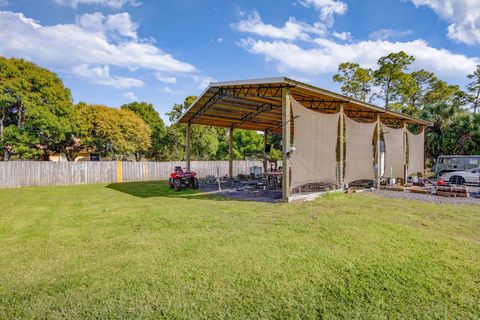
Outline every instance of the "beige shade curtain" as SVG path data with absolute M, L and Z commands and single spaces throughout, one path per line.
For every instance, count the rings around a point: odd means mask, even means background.
M 310 183 L 328 182 L 337 183 L 337 158 L 336 154 L 338 133 L 339 113 L 331 114 L 319 113 L 306 108 L 292 98 L 291 103 L 294 119 L 294 139 L 293 144 L 295 151 L 291 156 L 291 189 Z M 345 116 L 346 143 L 345 164 L 345 184 L 362 179 L 375 180 L 373 137 L 377 123 L 360 123 Z M 385 155 L 384 176 L 394 178 L 404 178 L 405 158 L 404 142 L 405 134 L 405 128 L 396 129 L 389 127 L 382 123 L 385 146 Z M 424 131 L 417 136 L 408 132 L 409 160 L 408 173 L 410 174 L 424 171 Z
M 345 182 L 347 183 L 363 179 L 375 180 L 374 159 L 373 137 L 376 125 L 376 122 L 372 123 L 360 123 L 345 116 L 346 134 L 345 177 Z
M 294 118 L 294 140 L 293 145 L 296 150 L 292 155 L 290 159 L 291 163 L 291 189 L 308 183 L 327 182 L 336 183 L 336 171 L 337 161 L 336 157 L 337 135 L 339 117 L 339 113 L 329 114 L 319 113 L 306 108 L 292 98 L 291 102 Z
M 403 178 L 404 176 L 405 153 L 404 150 L 404 128 L 396 129 L 392 128 L 382 124 L 385 143 L 385 172 L 383 176 L 393 178 Z
M 419 172 L 424 174 L 424 130 L 418 135 L 413 134 L 407 130 L 408 147 L 409 153 L 408 151 L 409 156 L 408 167 L 408 175 L 415 174 Z

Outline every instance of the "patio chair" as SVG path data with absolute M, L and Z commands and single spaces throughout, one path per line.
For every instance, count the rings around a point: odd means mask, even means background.
M 217 182 L 217 180 L 216 176 L 212 175 L 206 175 L 205 180 L 207 184 L 213 184 Z
M 259 182 L 254 185 L 254 186 L 251 190 L 251 191 L 255 197 L 262 196 L 264 196 L 267 192 L 267 184 L 263 182 Z

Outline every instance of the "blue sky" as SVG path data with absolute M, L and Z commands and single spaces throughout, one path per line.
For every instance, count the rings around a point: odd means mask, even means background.
M 182 102 L 186 95 L 200 94 L 210 81 L 223 81 L 284 75 L 338 92 L 338 87 L 331 79 L 339 63 L 346 61 L 354 61 L 373 68 L 378 57 L 403 49 L 417 58 L 413 69 L 426 68 L 448 82 L 465 85 L 467 76 L 480 61 L 480 0 L 337 0 L 235 1 L 195 0 L 186 1 L 116 0 L 0 0 L 0 55 L 20 57 L 30 60 L 59 74 L 73 93 L 75 102 L 83 101 L 117 107 L 133 100 L 152 102 L 163 117 L 174 102 Z

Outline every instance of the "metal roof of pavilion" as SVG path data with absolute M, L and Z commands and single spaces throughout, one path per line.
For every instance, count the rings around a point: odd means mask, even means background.
M 407 115 L 389 110 L 320 88 L 284 77 L 271 78 L 257 79 L 211 83 L 180 118 L 177 122 L 224 127 L 229 127 L 261 131 L 266 130 L 273 132 L 281 132 L 282 114 L 282 88 L 288 87 L 293 98 L 306 107 L 317 111 L 330 113 L 337 112 L 339 104 L 343 104 L 345 115 L 359 121 L 371 122 L 375 120 L 378 113 L 382 122 L 393 125 L 398 125 L 402 121 L 412 124 L 430 125 L 430 123 Z

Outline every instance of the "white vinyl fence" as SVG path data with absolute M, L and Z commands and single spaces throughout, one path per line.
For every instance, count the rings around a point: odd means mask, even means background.
M 12 161 L 8 162 L 0 162 L 0 188 L 11 188 L 31 186 L 65 185 L 122 182 L 167 180 L 176 165 L 186 167 L 186 162 L 129 162 L 111 161 L 89 162 L 51 162 L 29 161 Z M 197 172 L 199 178 L 203 178 L 208 175 L 217 175 L 217 167 L 221 176 L 228 175 L 228 161 L 191 161 L 191 170 Z M 233 174 L 248 173 L 253 166 L 262 167 L 262 161 L 233 161 Z

